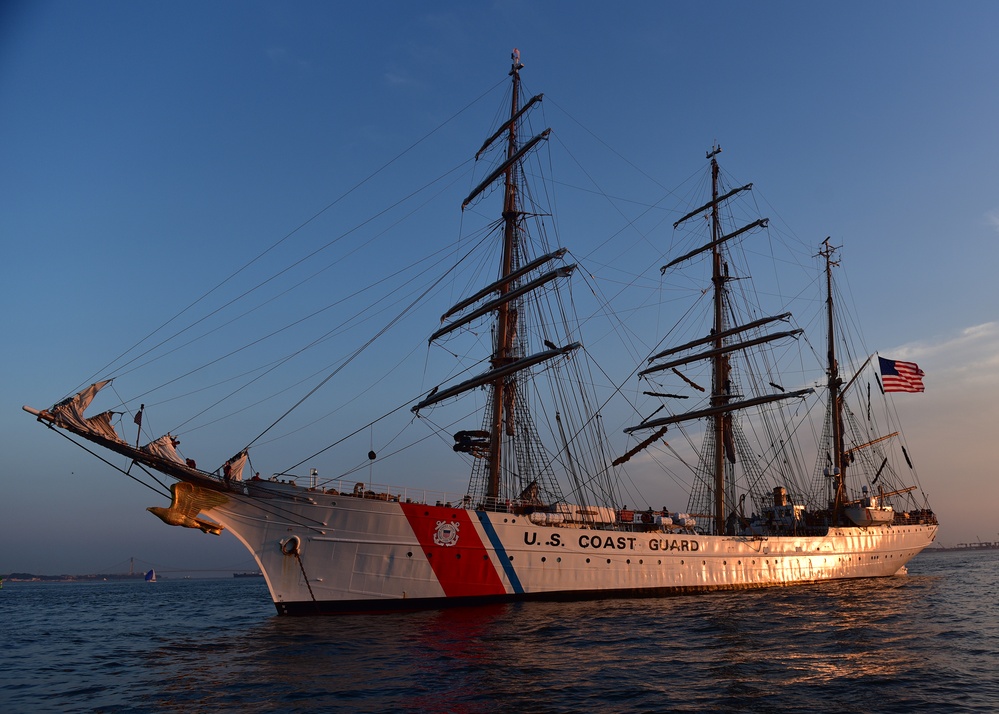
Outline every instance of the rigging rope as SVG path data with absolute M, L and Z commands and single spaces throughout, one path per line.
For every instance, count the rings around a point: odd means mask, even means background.
M 433 282 L 394 318 L 365 343 L 356 350 L 342 363 L 322 380 L 311 390 L 287 410 L 270 425 L 247 444 L 244 448 L 248 449 L 320 389 L 324 385 L 388 331 L 416 306 L 421 303 L 424 297 L 431 292 L 471 254 L 471 249 L 460 261 L 443 273 L 438 279 Z
M 84 386 L 96 380 L 98 376 L 105 373 L 113 365 L 222 287 L 315 220 L 359 189 L 476 104 L 502 84 L 506 83 L 505 78 L 491 87 L 445 120 L 440 124 L 331 202 L 243 265 L 152 331 L 96 372 L 73 391 L 78 391 Z M 121 368 L 127 366 L 176 335 L 167 338 L 124 364 Z

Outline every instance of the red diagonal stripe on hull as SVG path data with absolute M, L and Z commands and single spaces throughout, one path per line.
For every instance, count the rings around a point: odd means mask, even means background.
M 401 503 L 401 507 L 447 597 L 479 596 L 505 594 L 506 590 L 475 528 L 467 510 L 407 503 Z M 444 524 L 445 532 L 442 537 L 445 542 L 454 535 L 453 545 L 440 545 L 434 541 L 440 524 Z M 457 529 L 455 535 L 448 532 L 457 523 Z

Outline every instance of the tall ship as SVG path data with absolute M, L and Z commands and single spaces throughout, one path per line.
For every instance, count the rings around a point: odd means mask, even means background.
M 657 277 L 693 297 L 655 347 L 628 364 L 629 374 L 607 376 L 584 339 L 571 287 L 580 272 L 567 249 L 549 241 L 553 213 L 529 181 L 545 163 L 535 160 L 551 129 L 528 131 L 543 96 L 522 99 L 520 56 L 514 52 L 504 119 L 475 155 L 479 172 L 461 206 L 462 215 L 499 214 L 454 256 L 489 277 L 445 309 L 439 325 L 426 329 L 428 361 L 443 358 L 446 378 L 428 389 L 412 376 L 412 393 L 389 411 L 406 415 L 407 427 L 439 440 L 438 449 L 470 470 L 467 489 L 448 494 L 386 483 L 405 483 L 421 457 L 400 456 L 395 435 L 371 446 L 365 467 L 347 468 L 336 441 L 315 446 L 293 466 L 256 471 L 275 421 L 253 440 L 212 447 L 231 455 L 216 468 L 202 468 L 179 447 L 183 427 L 142 443 L 124 435 L 155 408 L 106 387 L 130 380 L 131 363 L 46 409 L 23 407 L 41 423 L 91 450 L 88 442 L 120 456 L 99 457 L 128 476 L 151 485 L 170 499 L 147 509 L 165 523 L 216 535 L 229 531 L 252 553 L 279 614 L 301 615 L 392 611 L 508 601 L 648 597 L 894 576 L 935 539 L 938 521 L 921 493 L 901 432 L 875 416 L 872 403 L 884 398 L 888 372 L 905 373 L 908 364 L 841 350 L 835 283 L 839 253 L 829 240 L 817 244 L 815 344 L 787 311 L 766 311 L 766 297 L 780 295 L 775 289 L 758 289 L 739 259 L 769 253 L 766 218 L 735 225 L 734 202 L 752 191 L 752 184 L 729 187 L 719 167 L 717 146 L 707 153 L 706 193 L 674 222 L 670 256 Z M 635 501 L 637 471 L 684 484 L 687 502 L 674 508 Z M 619 401 L 627 415 L 610 435 L 605 426 Z M 801 365 L 799 353 L 819 358 L 814 379 Z M 96 398 L 117 400 L 110 409 L 86 416 Z M 623 319 L 610 338 L 628 340 L 632 324 Z M 391 479 L 373 477 L 379 463 L 394 464 Z M 357 433 L 375 434 L 380 419 L 358 423 Z M 338 367 L 305 392 L 310 396 L 338 372 Z M 304 399 L 278 411 L 287 416 Z M 813 435 L 811 454 L 801 444 Z

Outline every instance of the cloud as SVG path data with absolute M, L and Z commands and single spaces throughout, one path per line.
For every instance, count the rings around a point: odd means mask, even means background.
M 986 222 L 991 228 L 999 232 L 999 209 L 994 209 L 994 210 L 986 212 L 985 216 Z
M 311 63 L 307 60 L 303 58 L 293 56 L 286 47 L 271 46 L 266 49 L 266 53 L 268 58 L 273 64 L 294 67 L 300 70 L 306 70 L 311 67 Z
M 392 87 L 411 88 L 421 88 L 425 85 L 407 69 L 399 67 L 390 67 L 384 72 L 382 76 L 385 82 Z
M 994 321 L 966 327 L 932 342 L 911 343 L 882 351 L 883 355 L 893 358 L 918 362 L 928 376 L 932 370 L 941 376 L 961 381 L 963 377 L 973 375 L 980 385 L 983 378 L 991 381 L 999 377 L 999 323 Z
M 400 86 L 404 86 L 414 84 L 413 79 L 396 72 L 384 72 L 383 77 L 389 85 Z
M 917 395 L 899 394 L 896 403 L 902 413 L 910 452 L 918 463 L 921 477 L 943 525 L 940 537 L 944 543 L 973 541 L 975 533 L 988 532 L 994 515 L 989 505 L 999 498 L 999 481 L 996 477 L 991 450 L 991 427 L 999 418 L 999 405 L 994 398 L 999 382 L 999 322 L 988 322 L 959 329 L 935 342 L 909 346 L 908 354 L 925 372 L 926 393 Z

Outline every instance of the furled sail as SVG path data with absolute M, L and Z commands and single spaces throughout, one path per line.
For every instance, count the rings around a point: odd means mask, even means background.
M 813 393 L 814 389 L 802 389 L 778 394 L 762 396 L 738 402 L 726 404 L 658 419 L 649 420 L 637 425 L 624 429 L 625 433 L 632 433 L 636 431 L 664 426 L 671 424 L 719 415 L 769 403 L 797 397 L 803 397 Z
M 450 308 L 441 318 L 442 323 L 452 315 L 468 307 L 494 292 L 500 292 L 503 287 L 545 264 L 561 257 L 568 251 L 564 247 L 535 259 L 512 273 L 489 285 L 473 295 L 460 301 Z
M 577 342 L 564 347 L 552 349 L 523 358 L 489 371 L 445 390 L 433 393 L 410 409 L 415 413 L 423 408 L 452 397 L 457 396 L 470 390 L 510 375 L 537 364 L 578 349 L 581 345 Z
M 466 208 L 472 201 L 495 181 L 505 174 L 511 166 L 516 164 L 532 149 L 543 140 L 546 140 L 551 130 L 547 129 L 529 141 L 512 156 L 504 162 L 498 167 L 471 192 L 462 203 L 462 209 Z
M 698 360 L 707 359 L 742 350 L 750 347 L 788 337 L 793 337 L 802 333 L 802 329 L 774 333 L 739 343 L 729 344 L 716 349 L 678 359 L 648 368 L 639 372 L 639 376 L 642 376 L 687 364 Z M 729 332 L 737 332 L 737 329 Z
M 185 461 L 178 453 L 176 449 L 180 442 L 177 438 L 168 433 L 141 447 L 140 450 L 156 457 L 182 465 L 186 465 Z
M 724 339 L 730 337 L 745 331 L 757 328 L 775 321 L 786 320 L 791 317 L 791 313 L 786 312 L 779 315 L 764 318 L 747 323 L 741 325 L 724 331 L 717 335 L 709 335 L 666 350 L 648 358 L 650 364 L 656 360 L 720 339 Z
M 487 314 L 502 305 L 510 302 L 536 289 L 557 278 L 570 276 L 576 266 L 570 265 L 549 272 L 504 294 L 500 297 L 485 304 L 452 323 L 436 331 L 430 338 L 431 342 L 472 321 L 477 318 Z
M 110 410 L 101 413 L 93 417 L 87 418 L 85 422 L 89 431 L 101 435 L 110 440 L 120 440 L 120 438 L 111 422 L 116 413 Z
M 92 384 L 73 397 L 66 399 L 53 406 L 49 411 L 55 424 L 62 427 L 71 426 L 84 431 L 91 431 L 92 427 L 84 413 L 99 391 L 112 381 L 106 380 Z
M 675 259 L 661 268 L 662 275 L 670 268 L 676 265 L 700 254 L 716 248 L 729 240 L 758 227 L 767 227 L 769 219 L 763 218 L 708 243 L 686 254 Z M 752 184 L 749 185 L 740 190 L 751 188 Z

